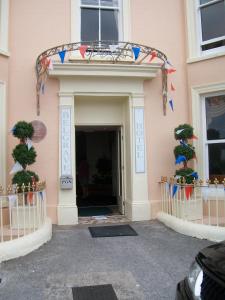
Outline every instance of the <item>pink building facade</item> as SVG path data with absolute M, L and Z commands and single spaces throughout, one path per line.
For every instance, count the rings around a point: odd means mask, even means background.
M 174 139 L 174 128 L 180 124 L 191 123 L 199 140 L 194 141 L 198 160 L 194 165 L 202 179 L 225 176 L 225 1 L 193 0 L 154 1 L 150 0 L 49 0 L 30 1 L 0 0 L 0 132 L 1 136 L 0 153 L 0 182 L 3 186 L 11 182 L 10 171 L 14 163 L 11 153 L 17 141 L 9 131 L 18 120 L 32 121 L 38 120 L 44 123 L 47 129 L 47 136 L 39 143 L 35 144 L 38 156 L 35 164 L 31 167 L 47 184 L 48 214 L 55 224 L 78 224 L 78 197 L 87 193 L 99 198 L 110 190 L 110 199 L 115 198 L 118 211 L 132 220 L 148 220 L 155 217 L 160 207 L 160 188 L 158 183 L 162 175 L 173 176 L 175 171 L 173 149 L 176 143 Z M 35 62 L 39 54 L 52 47 L 86 40 L 109 40 L 130 42 L 153 47 L 165 53 L 177 72 L 168 76 L 169 99 L 173 99 L 174 112 L 167 103 L 167 114 L 163 115 L 162 94 L 161 62 L 157 59 L 137 65 L 134 59 L 113 64 L 103 58 L 98 58 L 90 63 L 78 53 L 67 53 L 63 64 L 57 56 L 52 57 L 53 67 L 49 70 L 43 93 L 40 97 L 40 116 L 37 115 L 37 108 Z M 96 166 L 100 164 L 102 158 L 106 166 L 110 160 L 111 184 L 103 186 Z M 87 185 L 81 183 L 79 165 L 83 159 L 88 160 Z M 61 181 L 67 174 L 73 180 L 71 189 L 64 189 Z M 68 135 L 67 146 L 63 147 L 66 134 Z M 142 131 L 138 137 L 137 126 L 141 126 Z M 170 91 L 171 82 L 176 90 Z M 142 150 L 138 155 L 138 145 Z

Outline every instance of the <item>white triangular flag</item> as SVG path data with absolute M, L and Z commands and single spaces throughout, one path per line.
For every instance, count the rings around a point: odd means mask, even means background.
M 13 174 L 19 172 L 17 171 L 22 171 L 23 169 L 23 168 L 19 162 L 16 162 L 12 168 L 10 172 L 10 174 Z
M 53 63 L 51 58 L 49 58 L 48 65 L 48 70 L 53 70 Z
M 26 140 L 26 144 L 28 148 L 28 150 L 30 150 L 32 146 L 32 142 L 28 137 Z
M 181 130 L 178 130 L 177 129 L 176 134 L 180 135 L 179 134 L 184 131 L 184 129 L 179 129 Z
M 9 203 L 9 207 L 11 208 L 15 206 L 18 200 L 18 196 L 16 195 L 8 195 Z
M 119 45 L 109 45 L 110 50 L 111 52 L 115 52 L 117 50 L 118 46 Z

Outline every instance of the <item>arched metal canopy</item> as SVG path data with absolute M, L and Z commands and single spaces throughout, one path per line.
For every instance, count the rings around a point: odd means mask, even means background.
M 46 80 L 48 73 L 50 62 L 50 58 L 59 54 L 64 51 L 67 53 L 73 52 L 76 57 L 80 56 L 80 60 L 71 60 L 72 63 L 80 62 L 81 59 L 85 63 L 97 63 L 96 58 L 97 58 L 110 64 L 121 64 L 129 62 L 131 64 L 139 65 L 148 63 L 153 58 L 157 58 L 162 61 L 161 71 L 162 69 L 162 86 L 163 108 L 164 115 L 166 115 L 167 93 L 167 68 L 168 60 L 165 54 L 156 48 L 136 43 L 120 41 L 119 42 L 113 41 L 81 41 L 83 42 L 78 42 L 60 45 L 49 49 L 43 52 L 37 57 L 36 64 L 36 71 L 37 81 L 36 85 L 37 105 L 37 115 L 40 115 L 40 98 L 42 87 Z M 85 47 L 85 52 L 82 59 L 81 50 L 81 49 Z M 137 50 L 138 54 L 135 58 L 134 51 Z M 69 59 L 66 57 L 65 61 Z

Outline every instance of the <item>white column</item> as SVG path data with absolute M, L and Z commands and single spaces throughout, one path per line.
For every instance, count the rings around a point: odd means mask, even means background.
M 128 205 L 128 217 L 133 221 L 150 220 L 150 204 L 148 196 L 147 164 L 146 163 L 146 144 L 144 116 L 144 94 L 133 94 L 131 98 L 130 105 L 130 118 L 131 140 L 131 162 L 132 166 L 131 170 L 132 174 L 131 178 L 132 186 L 132 197 L 130 205 Z
M 74 114 L 74 96 L 72 95 L 60 96 L 60 111 L 59 134 L 59 201 L 57 209 L 58 213 L 58 225 L 71 225 L 78 224 L 78 213 L 76 203 L 76 180 L 75 157 L 75 137 Z M 73 181 L 73 185 L 71 189 L 62 189 L 60 184 L 60 180 L 61 176 L 67 176 L 65 175 L 72 176 Z

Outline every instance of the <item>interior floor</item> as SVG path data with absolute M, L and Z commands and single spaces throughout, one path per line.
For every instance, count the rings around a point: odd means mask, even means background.
M 107 216 L 117 214 L 119 214 L 118 191 L 120 183 L 118 179 L 119 167 L 119 163 L 117 137 L 117 129 L 110 127 L 76 127 L 76 181 L 77 197 L 78 215 L 79 217 L 100 216 Z

